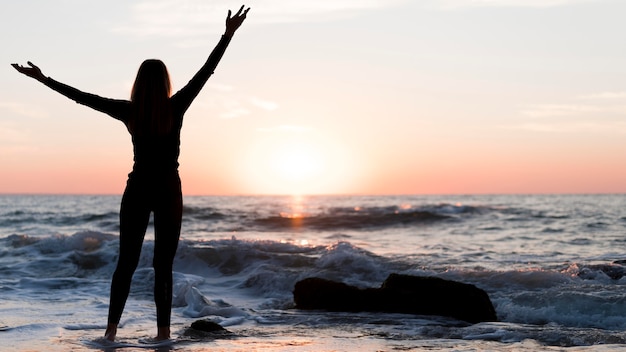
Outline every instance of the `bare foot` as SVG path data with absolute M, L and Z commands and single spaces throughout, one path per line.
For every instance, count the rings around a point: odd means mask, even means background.
M 158 331 L 157 336 L 155 339 L 157 341 L 161 341 L 170 339 L 170 327 L 168 326 L 166 327 L 158 327 Z
M 117 330 L 117 324 L 108 324 L 105 333 L 105 338 L 110 341 L 114 341 L 116 336 Z

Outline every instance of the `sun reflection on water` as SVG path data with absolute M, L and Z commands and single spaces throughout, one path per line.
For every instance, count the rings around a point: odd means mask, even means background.
M 308 212 L 307 197 L 300 195 L 292 195 L 283 206 L 283 210 L 278 213 L 279 217 L 289 224 L 290 229 L 297 231 L 290 234 L 301 236 L 302 234 L 299 230 L 304 229 L 304 221 L 312 215 Z M 289 243 L 298 246 L 306 247 L 312 245 L 312 242 L 308 239 L 285 239 L 280 241 L 283 243 Z

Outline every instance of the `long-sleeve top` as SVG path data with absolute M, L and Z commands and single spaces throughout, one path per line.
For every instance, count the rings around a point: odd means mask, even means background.
M 209 56 L 206 62 L 185 86 L 170 97 L 172 116 L 174 120 L 172 131 L 168 134 L 163 136 L 145 135 L 132 135 L 134 158 L 133 173 L 147 172 L 152 174 L 156 171 L 175 171 L 178 167 L 178 158 L 180 151 L 180 132 L 184 114 L 201 90 L 221 59 L 231 39 L 229 36 L 223 36 Z M 127 127 L 131 114 L 131 104 L 130 100 L 111 99 L 84 92 L 50 78 L 44 82 L 47 86 L 78 103 L 95 109 L 123 122 Z

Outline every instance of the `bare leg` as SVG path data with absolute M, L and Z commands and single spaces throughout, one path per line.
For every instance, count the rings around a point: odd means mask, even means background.
M 107 326 L 105 333 L 105 338 L 110 341 L 114 341 L 116 337 L 117 330 L 118 324 L 109 323 Z
M 170 338 L 170 327 L 168 326 L 166 327 L 158 327 L 158 331 L 157 335 L 156 340 L 160 341 L 162 340 L 166 340 Z

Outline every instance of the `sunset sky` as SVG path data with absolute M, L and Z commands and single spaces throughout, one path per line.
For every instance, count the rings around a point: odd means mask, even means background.
M 245 3 L 252 8 L 211 79 L 186 114 L 181 139 L 180 170 L 185 194 L 227 195 L 268 194 L 432 194 L 533 193 L 626 193 L 626 0 L 255 0 Z M 15 71 L 9 64 L 33 61 L 47 75 L 82 90 L 107 97 L 127 99 L 139 64 L 146 58 L 160 58 L 167 64 L 176 91 L 184 85 L 204 62 L 222 34 L 228 8 L 236 10 L 242 3 L 222 0 L 24 0 L 3 2 L 0 8 L 2 40 L 0 80 L 0 193 L 121 193 L 132 164 L 132 147 L 129 134 L 120 122 L 75 103 Z

